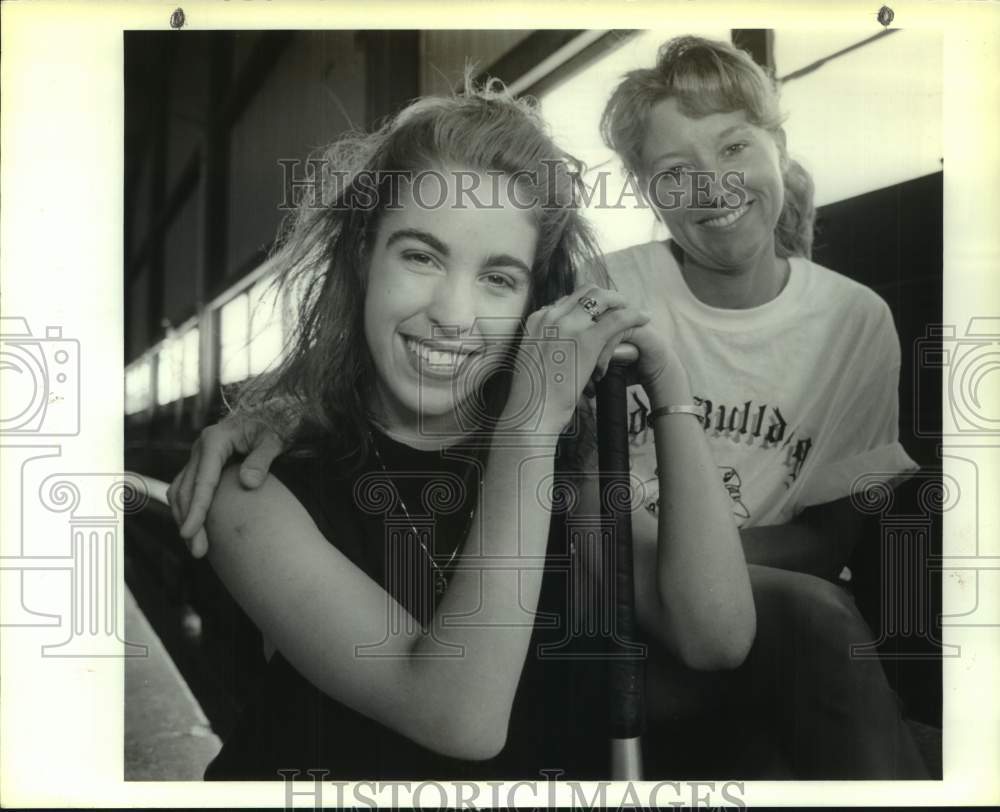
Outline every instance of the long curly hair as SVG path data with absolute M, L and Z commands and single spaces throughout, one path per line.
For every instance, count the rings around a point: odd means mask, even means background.
M 770 132 L 777 143 L 782 160 L 784 204 L 775 229 L 775 250 L 779 257 L 798 256 L 811 257 L 815 216 L 812 179 L 803 167 L 788 156 L 778 91 L 774 80 L 746 53 L 727 43 L 691 36 L 670 39 L 660 47 L 655 67 L 630 71 L 615 89 L 602 114 L 601 131 L 605 143 L 620 156 L 627 170 L 641 178 L 644 173 L 641 148 L 651 107 L 664 99 L 676 98 L 682 112 L 693 118 L 721 112 L 745 111 L 750 122 Z
M 412 103 L 373 133 L 351 133 L 317 152 L 310 161 L 320 170 L 316 194 L 306 195 L 284 225 L 271 258 L 280 270 L 276 281 L 287 301 L 297 302 L 297 319 L 282 360 L 274 369 L 244 383 L 230 399 L 230 410 L 266 420 L 289 441 L 323 435 L 342 457 L 362 461 L 368 453 L 370 405 L 374 388 L 374 364 L 365 339 L 363 318 L 369 256 L 384 211 L 398 200 L 398 177 L 447 166 L 517 177 L 519 199 L 532 202 L 538 233 L 528 313 L 574 290 L 578 269 L 587 264 L 598 278 L 605 274 L 591 230 L 575 206 L 583 167 L 555 144 L 531 101 L 515 98 L 495 79 L 475 88 L 467 78 L 464 93 L 446 97 L 425 97 Z M 505 403 L 510 374 L 496 373 L 483 387 L 491 390 L 483 399 L 497 410 Z

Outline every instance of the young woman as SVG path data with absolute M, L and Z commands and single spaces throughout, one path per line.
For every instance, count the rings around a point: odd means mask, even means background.
M 758 636 L 752 655 L 740 671 L 708 682 L 668 661 L 657 680 L 673 687 L 657 695 L 669 697 L 671 715 L 718 705 L 724 696 L 739 705 L 763 707 L 767 724 L 775 728 L 788 766 L 800 778 L 920 777 L 925 771 L 877 660 L 850 658 L 851 647 L 875 640 L 848 594 L 834 582 L 850 556 L 859 528 L 850 501 L 852 485 L 863 473 L 895 478 L 916 468 L 897 440 L 899 343 L 888 306 L 870 289 L 810 261 L 814 215 L 811 179 L 789 156 L 775 86 L 748 55 L 725 43 L 683 36 L 662 45 L 655 67 L 629 72 L 615 90 L 601 119 L 604 138 L 644 189 L 672 239 L 633 247 L 605 257 L 607 271 L 628 302 L 644 302 L 654 328 L 683 357 L 715 463 L 726 485 L 750 569 L 758 615 Z M 664 497 L 656 492 L 658 458 L 649 425 L 632 420 L 632 472 L 650 483 L 645 508 L 634 519 L 635 527 L 654 524 Z M 640 386 L 628 393 L 638 415 L 647 414 L 652 404 Z
M 235 408 L 261 417 L 276 402 L 285 410 L 280 426 L 296 425 L 291 447 L 256 491 L 242 489 L 234 469 L 225 470 L 206 520 L 211 564 L 262 633 L 269 659 L 265 680 L 206 776 L 215 779 L 280 779 L 278 769 L 327 769 L 329 777 L 402 778 L 536 774 L 539 767 L 588 770 L 579 732 L 604 722 L 586 678 L 543 660 L 534 621 L 544 581 L 556 612 L 567 602 L 546 564 L 551 514 L 538 492 L 573 461 L 571 427 L 586 381 L 603 370 L 623 337 L 639 348 L 638 374 L 655 407 L 692 404 L 683 365 L 668 344 L 645 326 L 649 317 L 614 292 L 593 285 L 574 290 L 577 263 L 588 258 L 586 228 L 572 204 L 572 175 L 531 109 L 500 92 L 485 90 L 454 98 L 418 100 L 378 133 L 330 147 L 322 204 L 303 205 L 279 252 L 288 286 L 307 280 L 297 340 L 278 370 L 245 386 Z M 663 512 L 649 543 L 661 551 L 643 599 L 664 643 L 687 664 L 712 667 L 739 664 L 752 644 L 754 611 L 742 551 L 699 422 L 682 412 L 657 419 L 661 492 L 678 509 Z M 192 483 L 192 465 L 170 488 L 177 516 L 185 514 Z M 568 706 L 583 691 L 590 706 Z M 488 205 L 470 205 L 469 188 Z M 603 742 L 588 757 L 604 761 Z

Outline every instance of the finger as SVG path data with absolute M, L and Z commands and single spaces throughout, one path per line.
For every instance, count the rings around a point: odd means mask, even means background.
M 239 471 L 241 485 L 250 489 L 258 488 L 264 480 L 275 458 L 283 452 L 284 445 L 281 439 L 274 431 L 264 428 L 258 436 L 258 442 L 242 464 Z
M 204 528 L 200 528 L 189 542 L 189 549 L 192 556 L 197 559 L 204 557 L 208 551 L 208 539 Z
M 220 479 L 223 467 L 234 451 L 228 432 L 209 435 L 203 433 L 204 443 L 194 479 L 193 493 L 188 511 L 180 532 L 182 536 L 190 539 L 203 524 Z
M 199 438 L 192 447 L 191 455 L 184 467 L 176 479 L 177 484 L 176 497 L 178 527 L 182 526 L 188 512 L 193 493 L 194 479 L 200 459 L 201 449 L 201 443 Z
M 543 319 L 547 317 L 553 305 L 546 305 L 530 314 L 525 321 L 524 326 L 524 333 L 528 336 L 535 336 L 540 332 L 539 327 Z
M 550 321 L 562 319 L 574 312 L 581 309 L 580 300 L 587 298 L 595 298 L 600 302 L 600 294 L 605 291 L 601 288 L 591 284 L 578 287 L 570 293 L 557 300 L 549 311 L 548 316 Z
M 176 525 L 180 525 L 181 521 L 177 499 L 177 489 L 181 474 L 177 474 L 173 479 L 167 489 L 167 501 Z
M 606 311 L 628 306 L 626 298 L 620 293 L 595 286 L 587 286 L 576 291 L 568 297 L 569 301 L 564 303 L 559 309 L 559 316 L 564 317 L 581 311 L 589 318 L 593 314 L 581 305 L 586 299 L 591 299 L 597 302 L 598 310 L 597 314 L 598 318 Z
M 632 308 L 622 308 L 608 312 L 595 323 L 594 335 L 606 344 L 616 337 L 620 340 L 629 340 L 623 335 L 627 330 L 643 326 L 649 322 L 650 316 L 645 312 Z
M 563 310 L 558 320 L 550 319 L 555 325 L 559 331 L 559 337 L 566 338 L 579 334 L 587 330 L 594 324 L 602 320 L 609 313 L 619 309 L 627 308 L 628 304 L 624 297 L 614 292 L 600 289 L 593 289 L 576 301 L 570 303 Z
M 546 321 L 550 323 L 557 322 L 572 312 L 575 308 L 579 308 L 578 297 L 575 292 L 562 297 L 554 302 L 551 305 L 544 314 Z
M 615 346 L 619 343 L 620 338 L 616 338 L 604 346 L 606 347 L 599 354 L 592 378 L 595 383 L 599 382 L 605 375 L 612 358 Z
M 595 383 L 599 382 L 606 374 L 610 365 L 617 362 L 624 363 L 630 365 L 637 359 L 639 353 L 637 347 L 629 342 L 636 331 L 644 329 L 645 325 L 638 327 L 631 327 L 611 337 L 601 351 L 596 362 L 593 377 Z M 640 318 L 646 314 L 640 311 Z
M 589 295 L 598 300 L 602 306 L 609 309 L 613 308 L 628 307 L 630 304 L 629 300 L 620 292 L 598 288 Z

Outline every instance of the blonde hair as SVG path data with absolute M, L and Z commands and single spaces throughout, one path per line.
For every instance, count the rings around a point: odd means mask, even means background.
M 778 257 L 811 256 L 815 215 L 812 179 L 806 170 L 787 155 L 777 88 L 772 78 L 744 52 L 727 43 L 689 36 L 670 39 L 659 48 L 655 67 L 630 71 L 615 89 L 602 115 L 601 132 L 605 143 L 619 155 L 628 171 L 639 177 L 644 174 L 641 152 L 649 114 L 655 104 L 668 98 L 677 99 L 681 112 L 693 119 L 720 112 L 745 111 L 750 122 L 772 133 L 781 154 L 784 191 L 784 205 L 775 228 L 775 249 Z

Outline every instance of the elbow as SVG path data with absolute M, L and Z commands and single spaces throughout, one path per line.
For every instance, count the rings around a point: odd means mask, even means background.
M 487 691 L 486 681 L 476 674 L 452 673 L 444 680 L 439 670 L 428 670 L 418 667 L 412 685 L 420 686 L 405 704 L 410 711 L 404 724 L 395 729 L 419 745 L 447 757 L 464 761 L 488 761 L 499 755 L 506 745 L 516 685 L 505 691 L 499 684 Z M 470 683 L 484 690 L 469 690 Z M 408 663 L 411 667 L 422 661 Z
M 500 754 L 506 745 L 508 733 L 508 725 L 506 721 L 499 725 L 480 718 L 451 719 L 441 730 L 442 736 L 434 748 L 446 756 L 468 761 L 486 761 L 494 758 Z
M 507 727 L 499 733 L 488 731 L 481 731 L 481 735 L 476 736 L 474 741 L 468 743 L 466 750 L 466 759 L 473 761 L 486 761 L 498 757 L 505 747 L 507 740 Z
M 717 629 L 703 634 L 678 646 L 677 656 L 686 667 L 699 671 L 725 671 L 734 670 L 742 666 L 750 652 L 755 638 L 755 619 L 751 612 L 749 621 L 741 620 L 724 629 Z
M 701 671 L 724 671 L 735 670 L 741 666 L 749 653 L 750 646 L 743 647 L 736 645 L 718 645 L 714 646 L 691 646 L 679 652 L 679 658 L 683 665 L 692 670 Z

